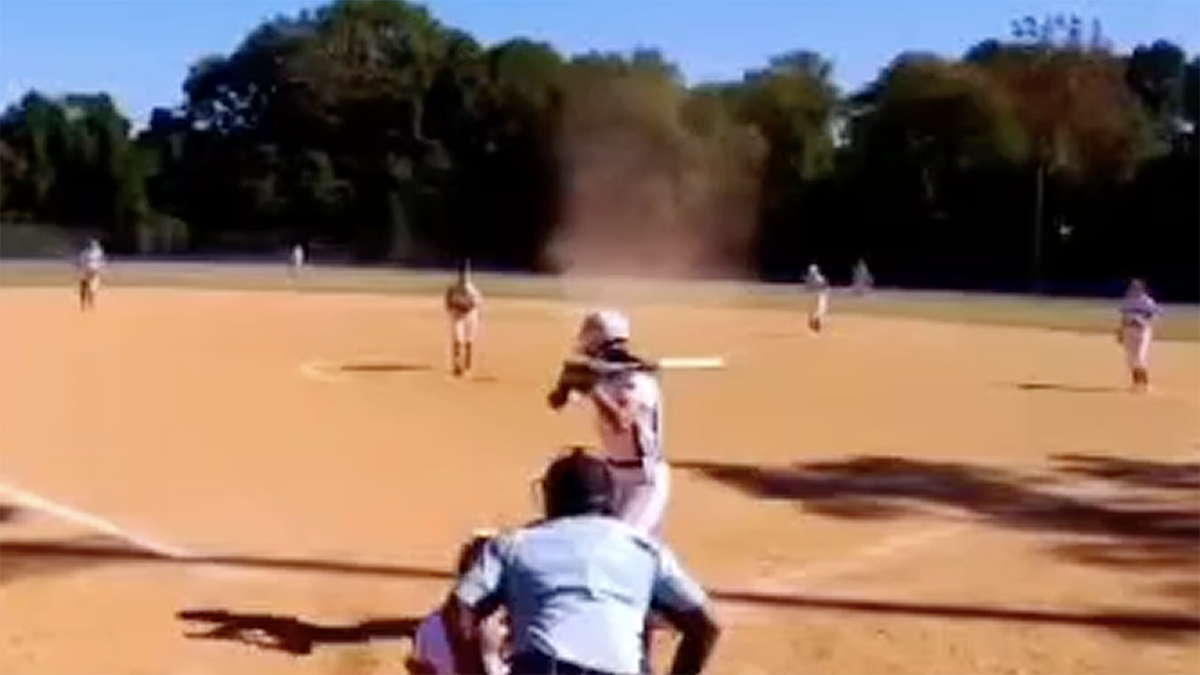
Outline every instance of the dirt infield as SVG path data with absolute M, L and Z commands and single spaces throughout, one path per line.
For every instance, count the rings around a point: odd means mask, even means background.
M 475 527 L 516 525 L 535 513 L 531 479 L 559 445 L 593 440 L 586 409 L 549 413 L 543 397 L 577 318 L 565 305 L 533 299 L 494 301 L 487 307 L 478 376 L 459 382 L 445 374 L 447 325 L 435 298 L 121 288 L 102 294 L 100 312 L 81 315 L 63 288 L 0 290 L 0 673 L 402 673 L 410 622 L 444 595 L 455 546 Z M 1153 355 L 1157 392 L 1142 398 L 1125 393 L 1120 356 L 1110 336 L 835 315 L 829 332 L 814 338 L 795 311 L 645 305 L 631 308 L 641 347 L 653 355 L 724 355 L 730 367 L 720 372 L 666 374 L 667 449 L 675 469 L 667 538 L 713 593 L 729 627 L 713 670 L 724 673 L 1186 673 L 1200 657 L 1200 344 L 1160 344 Z

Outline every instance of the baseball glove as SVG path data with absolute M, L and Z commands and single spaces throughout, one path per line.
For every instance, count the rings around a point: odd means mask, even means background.
M 808 322 L 808 326 L 811 331 L 816 332 L 820 332 L 822 328 L 822 322 L 820 318 L 816 316 L 810 316 Z

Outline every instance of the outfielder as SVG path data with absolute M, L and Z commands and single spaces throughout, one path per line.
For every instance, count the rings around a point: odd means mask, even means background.
M 78 284 L 78 294 L 81 310 L 86 311 L 94 308 L 100 284 L 101 273 L 106 263 L 104 251 L 98 241 L 91 238 L 79 255 L 78 260 L 79 279 Z
M 805 281 L 806 288 L 815 295 L 815 300 L 808 319 L 809 328 L 815 332 L 820 332 L 823 327 L 829 304 L 829 284 L 815 263 L 808 266 Z
M 613 310 L 590 311 L 582 321 L 576 339 L 575 352 L 585 360 L 567 362 L 547 400 L 553 409 L 560 410 L 576 392 L 592 401 L 597 412 L 601 448 L 613 475 L 617 516 L 636 528 L 656 537 L 661 535 L 661 523 L 670 493 L 670 470 L 663 454 L 662 439 L 663 428 L 661 391 L 650 363 L 630 353 L 631 326 L 627 316 Z M 633 367 L 605 369 L 605 365 L 624 365 Z
M 855 265 L 852 273 L 853 279 L 853 288 L 856 295 L 864 295 L 869 292 L 873 285 L 873 278 L 865 261 L 860 258 Z
M 1139 279 L 1133 279 L 1130 283 L 1119 309 L 1120 321 L 1116 334 L 1117 341 L 1124 349 L 1127 365 L 1130 370 L 1133 390 L 1139 392 L 1147 391 L 1149 387 L 1148 355 L 1153 333 L 1153 324 L 1162 311 L 1147 291 L 1145 282 Z
M 289 275 L 296 276 L 304 265 L 306 257 L 304 246 L 297 243 L 292 248 L 290 254 L 290 258 Z
M 455 376 L 461 376 L 473 367 L 473 345 L 479 329 L 479 313 L 482 300 L 482 295 L 470 279 L 470 271 L 469 262 L 465 262 L 459 271 L 457 280 L 447 288 L 445 296 L 445 307 L 450 319 L 452 331 L 452 369 Z

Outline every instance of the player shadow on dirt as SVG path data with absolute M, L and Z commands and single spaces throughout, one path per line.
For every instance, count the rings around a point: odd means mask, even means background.
M 338 365 L 337 370 L 344 373 L 406 373 L 427 372 L 433 369 L 430 365 L 426 364 L 394 362 L 354 362 Z
M 310 655 L 316 646 L 366 643 L 386 639 L 412 639 L 420 619 L 407 617 L 403 618 L 369 619 L 354 624 L 334 626 L 311 623 L 294 617 L 262 613 L 236 613 L 223 610 L 182 610 L 175 615 L 180 621 L 211 624 L 206 630 L 185 633 L 185 638 L 232 641 L 269 650 L 281 651 L 296 656 Z
M 1086 385 L 1056 382 L 1040 381 L 1025 381 L 1027 382 L 1005 383 L 1023 391 L 1044 391 L 1085 394 L 1099 394 L 1126 393 L 1128 389 L 1120 387 L 1096 385 Z

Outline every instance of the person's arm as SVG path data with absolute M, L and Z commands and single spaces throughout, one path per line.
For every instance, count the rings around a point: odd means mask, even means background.
M 644 413 L 657 405 L 658 391 L 648 376 L 641 373 L 633 373 L 616 388 L 596 388 L 589 394 L 605 422 L 612 427 L 621 431 L 627 431 L 634 426 Z M 635 357 L 633 361 L 615 365 L 633 370 L 653 367 L 649 363 Z
M 488 542 L 473 566 L 462 576 L 447 601 L 444 609 L 448 635 L 455 660 L 455 672 L 461 675 L 486 675 L 481 646 L 481 625 L 499 606 L 504 571 L 503 558 L 500 548 L 503 539 L 496 539 Z
M 405 665 L 409 675 L 438 675 L 436 668 L 427 662 L 415 657 L 410 657 L 406 660 Z
M 670 671 L 671 675 L 696 675 L 702 672 L 707 664 L 720 634 L 720 628 L 711 610 L 706 593 L 682 568 L 670 550 L 664 547 L 660 551 L 660 562 L 653 588 L 652 609 L 659 613 L 679 631 L 682 637 L 675 654 Z
M 629 429 L 636 418 L 636 400 L 623 391 L 613 395 L 599 388 L 593 388 L 589 394 L 601 416 L 607 424 L 618 430 L 624 431 Z
M 554 387 L 547 397 L 548 405 L 555 410 L 559 410 L 570 400 L 570 396 L 573 391 L 577 391 L 586 396 L 594 391 L 595 385 L 598 375 L 587 362 L 579 361 L 567 361 L 562 367 Z

